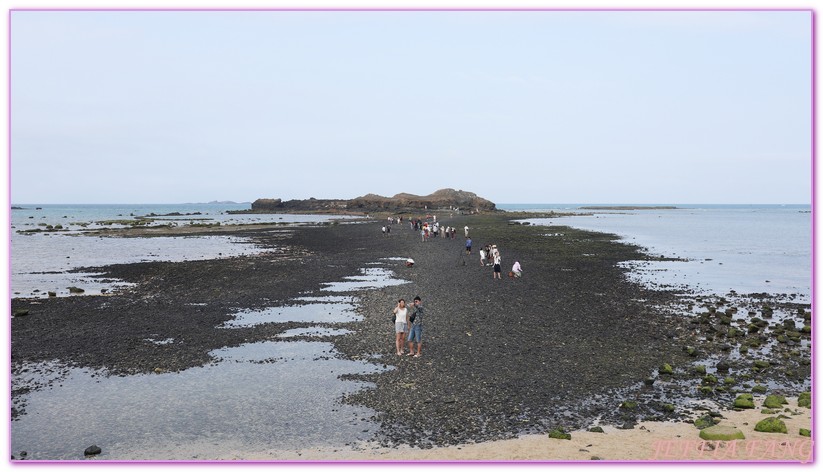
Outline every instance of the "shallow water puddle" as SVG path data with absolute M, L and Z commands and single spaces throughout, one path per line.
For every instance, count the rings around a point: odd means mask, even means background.
M 331 343 L 295 341 L 286 343 L 269 341 L 213 351 L 212 355 L 223 362 L 177 373 L 101 378 L 98 372 L 74 368 L 59 384 L 27 395 L 26 414 L 12 424 L 12 455 L 26 450 L 28 460 L 82 460 L 85 448 L 93 444 L 103 448 L 103 460 L 154 459 L 207 459 L 232 456 L 236 452 L 263 452 L 276 449 L 291 450 L 342 444 L 369 439 L 379 427 L 370 419 L 374 412 L 366 408 L 341 404 L 340 400 L 345 394 L 369 387 L 369 383 L 339 380 L 338 375 L 379 372 L 382 368 L 364 361 L 353 361 L 336 358 Z
M 373 268 L 364 268 L 359 270 L 363 275 L 344 277 L 344 282 L 331 282 L 323 283 L 324 287 L 320 289 L 321 291 L 340 292 L 346 292 L 372 288 L 376 289 L 409 283 L 407 281 L 395 278 L 394 274 L 390 269 L 375 267 Z
M 265 323 L 301 322 L 328 323 L 335 323 L 361 321 L 362 317 L 355 312 L 355 306 L 351 303 L 309 303 L 311 304 L 276 307 L 253 311 L 244 311 L 234 314 L 235 319 L 225 322 L 220 328 L 231 328 L 250 327 Z

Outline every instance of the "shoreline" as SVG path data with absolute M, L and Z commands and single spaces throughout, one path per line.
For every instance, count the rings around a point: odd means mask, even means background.
M 508 224 L 518 216 L 497 214 L 454 217 L 454 226 L 470 225 L 476 247 L 491 241 L 501 246 L 507 264 L 516 258 L 528 261 L 523 279 L 492 281 L 490 268 L 479 267 L 477 255 L 463 256 L 462 238 L 424 242 L 406 226 L 396 226 L 389 237 L 380 236 L 380 224 L 297 226 L 288 238 L 295 254 L 274 254 L 190 262 L 121 264 L 99 268 L 104 275 L 137 284 L 119 294 L 51 299 L 12 299 L 13 310 L 28 309 L 32 314 L 12 319 L 14 370 L 29 363 L 57 358 L 85 367 L 106 369 L 114 375 L 181 371 L 210 362 L 207 352 L 221 347 L 270 340 L 289 329 L 309 327 L 318 323 L 270 323 L 243 330 L 213 330 L 232 318 L 230 307 L 265 308 L 317 290 L 322 284 L 350 276 L 379 258 L 413 257 L 416 267 L 394 269 L 408 284 L 358 293 L 360 321 L 335 325 L 353 331 L 330 340 L 344 359 L 359 359 L 378 353 L 382 364 L 396 367 L 387 373 L 348 377 L 373 383 L 376 387 L 345 396 L 343 403 L 371 407 L 381 428 L 374 443 L 385 450 L 443 451 L 523 437 L 561 427 L 572 432 L 589 427 L 599 418 L 602 425 L 639 427 L 649 420 L 681 420 L 694 414 L 693 398 L 711 398 L 724 405 L 732 396 L 774 378 L 786 383 L 790 371 L 803 380 L 807 350 L 802 345 L 785 361 L 775 354 L 769 369 L 752 369 L 751 363 L 762 355 L 730 357 L 732 383 L 706 384 L 709 375 L 734 346 L 767 340 L 758 330 L 732 337 L 716 333 L 716 317 L 741 310 L 732 326 L 745 326 L 756 313 L 743 303 L 762 309 L 763 300 L 741 302 L 706 297 L 696 304 L 711 309 L 691 319 L 657 306 L 676 306 L 679 299 L 672 292 L 648 290 L 625 280 L 617 261 L 644 257 L 635 247 L 615 241 L 610 235 L 570 229 L 562 238 L 540 237 L 541 228 Z M 393 355 L 385 315 L 392 300 L 422 294 L 428 311 L 424 357 L 417 363 Z M 167 337 L 186 341 L 167 345 L 143 345 L 125 353 L 118 347 L 141 339 L 149 327 L 161 340 Z M 261 228 L 238 228 L 233 232 L 274 248 L 284 242 Z M 13 404 L 25 415 L 25 384 L 13 385 Z M 674 374 L 656 374 L 662 363 L 673 364 Z M 692 371 L 695 361 L 709 368 L 708 375 Z M 632 409 L 621 408 L 628 399 L 637 402 Z M 676 408 L 666 409 L 660 399 L 672 401 Z M 39 348 L 48 339 L 48 352 Z M 796 387 L 780 393 L 799 393 Z
M 814 454 L 812 438 L 798 435 L 799 428 L 811 429 L 812 410 L 800 408 L 799 413 L 784 420 L 788 428 L 788 434 L 758 432 L 754 430 L 756 423 L 767 416 L 757 409 L 725 411 L 719 425 L 735 427 L 744 433 L 746 439 L 730 441 L 708 441 L 700 438 L 698 429 L 690 422 L 640 422 L 634 429 L 626 430 L 604 425 L 604 433 L 590 432 L 584 429 L 572 431 L 570 440 L 550 438 L 546 435 L 528 435 L 516 438 L 478 443 L 421 449 L 404 446 L 388 448 L 364 444 L 355 449 L 334 448 L 293 451 L 270 451 L 248 456 L 227 456 L 214 459 L 247 461 L 268 460 L 305 462 L 319 461 L 378 462 L 430 461 L 455 463 L 490 462 L 538 463 L 557 462 L 659 462 L 668 463 L 772 461 L 810 463 Z M 797 398 L 787 398 L 789 405 L 797 405 Z M 759 406 L 763 398 L 755 398 Z

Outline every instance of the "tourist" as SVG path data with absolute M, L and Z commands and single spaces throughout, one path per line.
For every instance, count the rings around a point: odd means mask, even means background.
M 396 354 L 399 356 L 403 354 L 403 342 L 408 320 L 408 311 L 404 299 L 400 299 L 392 312 L 394 316 L 395 326 L 395 336 Z
M 415 262 L 414 261 L 412 258 L 408 258 L 405 263 L 406 267 L 413 267 Z
M 382 229 L 382 233 L 385 237 L 386 233 L 386 226 L 384 226 L 386 225 L 382 226 L 381 231 Z
M 493 259 L 494 263 L 493 272 L 493 279 L 497 278 L 502 280 L 501 267 L 502 259 L 499 252 L 495 251 L 496 247 L 495 245 L 493 248 Z
M 466 253 L 467 255 L 471 255 L 472 246 L 472 242 L 471 238 L 466 237 Z
M 416 296 L 413 301 L 414 308 L 409 318 L 411 325 L 408 331 L 407 343 L 409 351 L 408 356 L 421 357 L 422 337 L 422 322 L 424 311 L 420 297 Z M 414 354 L 414 343 L 417 342 L 417 352 Z
M 515 261 L 513 266 L 511 272 L 512 277 L 516 277 L 517 278 L 521 277 L 522 273 L 522 269 L 520 264 L 519 261 Z
M 470 227 L 466 226 L 464 228 L 464 237 L 468 238 L 469 234 L 469 228 Z
M 487 255 L 485 247 L 481 247 L 480 252 L 479 250 L 480 258 L 480 262 L 481 266 L 485 266 L 486 264 L 486 259 Z

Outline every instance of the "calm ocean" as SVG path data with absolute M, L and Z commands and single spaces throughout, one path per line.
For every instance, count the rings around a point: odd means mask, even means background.
M 570 226 L 576 228 L 616 234 L 624 241 L 644 248 L 648 254 L 685 259 L 678 261 L 630 264 L 637 279 L 650 284 L 677 285 L 708 293 L 725 294 L 732 290 L 741 293 L 797 294 L 799 301 L 810 303 L 812 280 L 812 214 L 810 205 L 672 205 L 678 209 L 606 210 L 580 209 L 596 205 L 517 204 L 501 205 L 497 207 L 509 211 L 552 211 L 579 214 L 571 217 L 523 220 L 549 227 Z
M 97 294 L 123 285 L 109 281 L 103 282 L 93 277 L 94 273 L 78 273 L 73 271 L 80 268 L 146 261 L 176 261 L 209 259 L 257 253 L 261 250 L 246 239 L 226 236 L 209 236 L 136 238 L 82 237 L 83 230 L 128 227 L 127 223 L 142 217 L 154 218 L 153 226 L 171 225 L 211 224 L 230 225 L 264 223 L 294 224 L 323 222 L 340 217 L 335 216 L 279 214 L 227 214 L 228 211 L 250 209 L 250 204 L 214 204 L 156 204 L 150 205 L 128 204 L 82 205 L 14 204 L 11 213 L 11 284 L 13 297 L 45 297 L 51 291 L 62 297 L 69 295 L 68 287 L 73 286 L 84 289 L 86 294 Z M 61 231 L 35 232 L 59 227 Z
M 632 265 L 634 278 L 652 284 L 680 285 L 694 290 L 723 294 L 733 290 L 739 293 L 797 294 L 805 302 L 810 302 L 812 266 L 812 214 L 810 205 L 678 205 L 672 210 L 589 210 L 578 204 L 499 204 L 498 208 L 508 211 L 552 211 L 579 214 L 571 217 L 527 220 L 534 225 L 565 226 L 616 234 L 624 241 L 643 247 L 650 254 L 686 259 L 682 262 L 657 262 Z M 78 286 L 93 294 L 117 284 L 102 284 L 87 274 L 69 273 L 73 269 L 139 261 L 173 261 L 227 257 L 260 251 L 247 240 L 225 236 L 132 238 L 78 237 L 84 229 L 124 226 L 116 222 L 151 215 L 159 215 L 156 225 L 280 223 L 307 223 L 325 221 L 335 217 L 315 215 L 260 214 L 232 215 L 226 211 L 249 209 L 249 204 L 214 204 L 115 205 L 52 205 L 16 204 L 11 213 L 12 296 L 45 296 L 49 290 L 67 296 L 67 286 Z M 60 225 L 64 231 L 27 234 L 22 231 L 45 228 Z

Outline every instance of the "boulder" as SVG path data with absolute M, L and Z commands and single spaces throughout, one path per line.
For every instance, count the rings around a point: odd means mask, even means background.
M 696 428 L 701 430 L 715 425 L 713 417 L 709 415 L 704 415 L 693 422 Z
M 769 417 L 764 419 L 757 423 L 755 427 L 755 431 L 769 433 L 780 433 L 787 434 L 788 430 L 786 424 L 781 420 L 775 417 Z
M 709 441 L 721 441 L 742 440 L 746 438 L 743 432 L 731 426 L 713 425 L 700 431 L 699 436 L 701 439 Z
M 673 368 L 670 364 L 666 363 L 665 363 L 658 369 L 658 373 L 664 375 L 671 375 L 675 372 L 673 372 Z
M 764 408 L 777 409 L 781 409 L 783 404 L 788 404 L 784 396 L 780 395 L 773 394 L 767 396 L 763 404 Z
M 565 433 L 562 429 L 558 428 L 549 432 L 548 437 L 554 439 L 562 439 L 571 440 L 571 435 L 567 433 Z
M 98 455 L 102 453 L 102 452 L 101 448 L 95 445 L 93 445 L 89 447 L 84 451 L 84 455 L 87 456 Z
M 812 408 L 811 407 L 811 393 L 809 392 L 802 392 L 798 397 L 798 407 Z
M 811 430 L 803 428 L 800 428 L 799 431 L 799 435 L 802 436 L 807 437 L 811 437 Z
M 735 399 L 733 405 L 736 408 L 751 409 L 755 408 L 753 397 L 751 394 L 739 394 Z

